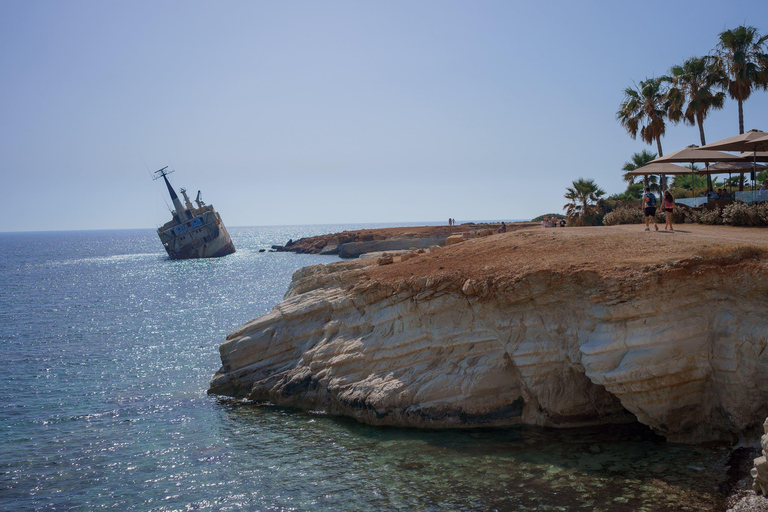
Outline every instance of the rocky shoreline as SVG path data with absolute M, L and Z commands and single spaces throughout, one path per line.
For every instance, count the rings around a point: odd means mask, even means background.
M 222 366 L 212 380 L 209 392 L 348 416 L 369 424 L 433 428 L 461 428 L 529 424 L 558 428 L 639 421 L 673 442 L 697 443 L 757 444 L 768 408 L 768 232 L 696 225 L 674 234 L 645 234 L 634 225 L 608 228 L 528 229 L 463 240 L 453 245 L 304 268 L 296 272 L 284 300 L 269 313 L 234 331 L 220 347 Z
M 385 251 L 402 251 L 412 249 L 426 249 L 432 246 L 444 246 L 449 237 L 463 234 L 469 237 L 480 231 L 498 232 L 501 228 L 501 223 L 466 223 L 454 226 L 421 226 L 356 230 L 291 240 L 284 245 L 272 245 L 271 250 L 277 252 L 289 252 L 305 254 L 337 255 L 343 258 L 356 258 L 363 254 Z M 521 222 L 506 224 L 509 231 L 530 227 L 534 224 Z

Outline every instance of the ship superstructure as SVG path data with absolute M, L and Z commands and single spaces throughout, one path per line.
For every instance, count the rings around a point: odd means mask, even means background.
M 203 201 L 199 190 L 195 201 L 198 207 L 193 206 L 184 188 L 179 189 L 184 199 L 183 204 L 168 180 L 167 175 L 175 171 L 167 171 L 167 166 L 155 172 L 156 178 L 164 180 L 173 203 L 172 220 L 158 228 L 158 234 L 163 245 L 171 259 L 211 258 L 224 256 L 235 252 L 235 248 L 225 227 L 219 215 L 211 205 L 206 205 Z

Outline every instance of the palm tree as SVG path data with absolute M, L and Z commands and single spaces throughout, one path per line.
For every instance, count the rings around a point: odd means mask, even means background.
M 617 194 L 613 194 L 607 198 L 617 201 L 637 201 L 641 199 L 643 192 L 644 187 L 642 183 L 638 183 L 636 184 L 629 184 L 624 192 Z
M 673 66 L 670 71 L 671 75 L 669 78 L 672 84 L 668 94 L 670 102 L 669 119 L 677 124 L 680 120 L 691 126 L 697 125 L 702 146 L 706 144 L 703 122 L 711 110 L 723 109 L 725 93 L 721 91 L 714 92 L 716 87 L 723 88 L 727 86 L 727 80 L 720 66 L 715 65 L 714 59 L 707 57 L 694 57 L 688 59 L 681 65 Z
M 574 221 L 578 225 L 583 225 L 587 216 L 595 211 L 595 204 L 605 193 L 592 179 L 588 180 L 581 178 L 572 182 L 573 187 L 567 187 L 565 196 L 570 202 L 563 206 L 569 221 Z
M 629 162 L 625 162 L 622 169 L 625 173 L 623 179 L 630 184 L 634 184 L 634 176 L 625 174 L 638 169 L 648 164 L 655 159 L 657 155 L 645 149 L 644 149 L 639 153 L 634 153 Z M 645 175 L 644 184 L 647 188 L 649 185 L 649 177 Z
M 725 93 L 721 91 L 714 91 L 716 87 L 725 88 L 728 82 L 721 66 L 716 64 L 716 60 L 710 57 L 693 57 L 688 59 L 681 65 L 674 66 L 670 69 L 672 86 L 668 93 L 670 100 L 669 119 L 676 123 L 682 120 L 685 124 L 698 125 L 701 145 L 706 145 L 703 123 L 710 111 L 723 108 L 725 97 Z M 708 190 L 712 190 L 712 182 L 711 175 L 707 174 Z
M 669 103 L 666 92 L 665 77 L 647 79 L 639 83 L 636 88 L 628 87 L 625 91 L 625 96 L 619 110 L 616 114 L 616 118 L 634 140 L 640 132 L 641 140 L 649 144 L 656 142 L 659 156 L 663 156 L 661 138 L 665 133 L 665 119 L 668 115 Z
M 715 50 L 719 64 L 727 78 L 727 91 L 730 97 L 738 102 L 739 124 L 740 135 L 744 133 L 743 104 L 750 96 L 753 89 L 768 89 L 768 53 L 766 49 L 766 43 L 768 36 L 760 36 L 756 28 L 742 25 L 734 29 L 725 31 L 719 34 L 719 41 Z

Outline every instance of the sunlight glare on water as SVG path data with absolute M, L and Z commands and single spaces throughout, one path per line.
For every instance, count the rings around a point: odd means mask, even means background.
M 245 403 L 206 395 L 209 380 L 220 365 L 218 347 L 229 333 L 246 322 L 269 311 L 283 296 L 293 272 L 302 266 L 337 261 L 337 257 L 257 252 L 299 237 L 360 227 L 349 225 L 230 229 L 237 253 L 215 260 L 168 261 L 153 230 L 0 234 L 0 337 L 5 373 L 0 385 L 0 509 L 26 510 L 101 509 L 136 510 L 659 510 L 680 510 L 680 502 L 707 504 L 713 499 L 721 452 L 666 443 L 641 427 L 564 430 L 525 428 L 467 431 L 426 431 L 371 427 L 325 415 Z

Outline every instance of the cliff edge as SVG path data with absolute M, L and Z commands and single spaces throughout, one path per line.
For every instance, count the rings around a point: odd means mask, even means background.
M 434 226 L 416 226 L 362 229 L 321 235 L 288 241 L 284 246 L 272 245 L 273 251 L 309 254 L 338 255 L 342 258 L 356 258 L 366 253 L 385 251 L 400 251 L 415 248 L 425 249 L 435 245 L 445 245 L 447 239 L 453 235 L 470 234 L 478 231 L 489 230 L 497 233 L 501 227 L 501 223 L 465 223 L 457 226 L 438 225 Z M 531 227 L 533 224 L 525 222 L 517 222 L 506 225 L 509 231 Z
M 646 233 L 637 226 L 554 229 L 533 228 L 476 239 L 404 258 L 373 258 L 303 268 L 296 273 L 283 301 L 268 314 L 234 331 L 220 347 L 222 366 L 213 379 L 208 392 L 346 415 L 370 424 L 441 428 L 525 424 L 565 427 L 639 420 L 672 441 L 695 442 L 758 437 L 768 408 L 768 230 L 685 225 L 680 233 Z

